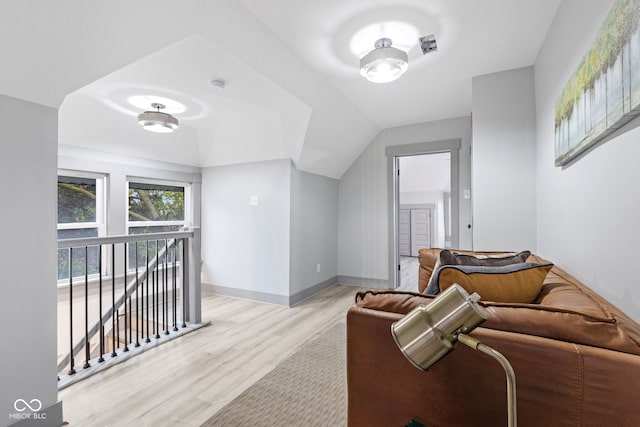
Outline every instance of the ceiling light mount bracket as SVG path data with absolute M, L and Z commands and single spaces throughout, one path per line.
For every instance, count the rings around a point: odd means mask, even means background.
M 383 48 L 388 48 L 392 46 L 392 40 L 389 38 L 383 38 L 379 39 L 375 42 L 374 46 L 376 49 Z

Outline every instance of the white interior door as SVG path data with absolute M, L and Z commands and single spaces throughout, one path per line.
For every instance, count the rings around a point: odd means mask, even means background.
M 399 249 L 399 256 L 411 256 L 411 234 L 410 215 L 411 211 L 408 209 L 399 209 L 399 229 L 398 233 Z
M 431 248 L 431 209 L 411 209 L 410 215 L 411 231 L 411 256 L 418 256 L 418 250 L 422 248 Z

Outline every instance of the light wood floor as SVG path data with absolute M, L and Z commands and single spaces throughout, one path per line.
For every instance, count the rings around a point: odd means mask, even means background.
M 205 296 L 202 303 L 203 321 L 211 321 L 210 325 L 99 373 L 60 392 L 58 397 L 63 403 L 64 420 L 71 426 L 198 426 L 260 378 L 296 351 L 305 343 L 338 322 L 344 321 L 347 309 L 353 305 L 355 293 L 362 288 L 342 285 L 336 285 L 291 308 L 214 295 Z

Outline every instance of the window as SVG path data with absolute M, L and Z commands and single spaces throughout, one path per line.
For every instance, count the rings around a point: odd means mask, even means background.
M 189 186 L 184 184 L 160 183 L 156 182 L 131 180 L 128 186 L 128 234 L 152 233 L 156 232 L 177 231 L 188 225 L 187 200 Z
M 60 172 L 58 179 L 58 223 L 57 228 L 58 239 L 66 239 L 101 236 L 105 234 L 104 194 L 105 176 L 68 172 Z M 72 272 L 74 277 L 85 275 L 85 264 L 89 275 L 98 273 L 98 247 L 89 247 L 86 254 L 83 249 L 74 249 Z M 58 280 L 68 279 L 70 267 L 70 254 L 68 249 L 60 249 L 58 253 Z
M 189 195 L 190 185 L 137 179 L 131 179 L 128 184 L 128 234 L 138 234 L 177 231 L 190 224 Z M 142 242 L 138 245 L 130 244 L 128 249 L 129 269 L 135 268 L 137 255 L 137 263 L 139 267 L 144 266 L 153 255 L 165 246 L 165 242 Z

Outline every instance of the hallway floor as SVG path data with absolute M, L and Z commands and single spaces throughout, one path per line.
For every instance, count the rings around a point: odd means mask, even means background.
M 202 306 L 203 320 L 211 324 L 153 349 L 60 391 L 59 396 L 63 403 L 63 418 L 72 426 L 198 426 L 285 359 L 297 351 L 301 346 L 338 322 L 345 322 L 347 309 L 353 305 L 355 293 L 363 288 L 343 285 L 336 285 L 291 308 L 217 295 L 203 296 Z

